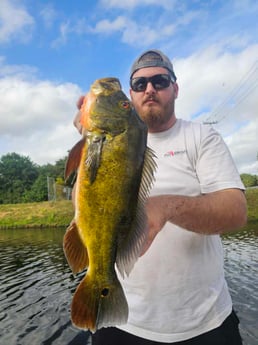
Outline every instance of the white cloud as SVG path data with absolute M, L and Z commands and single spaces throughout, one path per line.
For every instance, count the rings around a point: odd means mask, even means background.
M 116 32 L 120 32 L 122 36 L 122 42 L 134 46 L 146 46 L 150 45 L 159 40 L 164 39 L 164 37 L 170 37 L 174 33 L 175 29 L 175 25 L 171 24 L 165 25 L 156 23 L 156 27 L 154 28 L 144 24 L 143 22 L 139 24 L 135 21 L 127 17 L 123 16 L 119 16 L 113 20 L 104 19 L 96 23 L 95 27 L 91 28 L 90 31 L 91 33 L 108 35 L 112 34 Z
M 72 124 L 76 111 L 76 101 L 82 92 L 78 86 L 70 83 L 59 84 L 48 81 L 40 81 L 35 78 L 31 79 L 27 79 L 22 76 L 10 75 L 0 79 L 0 119 L 1 123 L 0 132 L 0 137 L 1 155 L 10 152 L 16 152 L 30 157 L 35 163 L 44 164 L 48 162 L 53 163 L 67 154 L 67 150 L 70 149 L 79 138 L 77 131 Z
M 60 30 L 60 34 L 56 40 L 52 41 L 51 46 L 53 48 L 57 48 L 65 44 L 66 44 L 68 35 L 71 31 L 71 27 L 69 21 L 68 21 L 61 24 L 59 30 Z
M 60 24 L 59 29 L 60 33 L 58 38 L 52 41 L 51 46 L 51 47 L 56 48 L 57 48 L 66 44 L 69 38 L 69 35 L 73 35 L 73 34 L 77 35 L 81 35 L 86 34 L 89 32 L 94 31 L 88 26 L 86 21 L 85 18 L 81 18 L 74 22 L 72 22 L 69 20 L 65 21 Z
M 1 0 L 0 3 L 0 43 L 8 43 L 11 39 L 15 38 L 20 41 L 25 42 L 29 40 L 31 36 L 31 31 L 34 25 L 34 20 L 32 17 L 20 3 L 13 0 Z
M 43 20 L 45 25 L 47 28 L 51 28 L 53 24 L 57 18 L 57 13 L 52 4 L 46 4 L 42 9 L 40 12 L 40 14 Z
M 186 27 L 192 22 L 200 19 L 202 15 L 202 11 L 183 11 L 180 5 L 180 11 L 177 7 L 177 12 L 181 13 L 177 17 L 176 13 L 172 12 L 172 2 L 165 1 L 157 3 L 158 5 L 162 5 L 162 7 L 169 6 L 169 11 L 162 9 L 158 17 L 154 9 L 147 17 L 141 15 L 141 20 L 139 20 L 138 14 L 125 12 L 126 10 L 125 6 L 133 7 L 140 5 L 156 4 L 156 1 L 147 0 L 140 2 L 136 1 L 122 2 L 118 1 L 108 2 L 108 6 L 113 7 L 121 6 L 123 15 L 114 16 L 105 16 L 105 19 L 98 20 L 98 16 L 94 18 L 95 22 L 91 24 L 91 18 L 84 17 L 80 18 L 75 21 L 68 20 L 61 22 L 59 29 L 60 33 L 58 38 L 52 42 L 52 47 L 58 47 L 67 44 L 69 38 L 73 35 L 83 35 L 87 38 L 90 34 L 95 35 L 109 36 L 118 33 L 121 37 L 121 41 L 134 47 L 138 46 L 141 47 L 151 45 L 167 40 L 171 41 L 176 32 L 182 28 Z M 153 21 L 155 21 L 155 26 L 153 26 Z M 172 15 L 167 14 L 171 12 Z M 105 4 L 102 5 L 106 8 Z
M 139 26 L 136 22 L 130 21 L 123 32 L 122 39 L 123 42 L 129 44 L 133 46 L 145 46 L 153 44 L 158 38 L 159 35 L 162 35 L 162 32 L 158 32 L 157 30 L 144 25 Z
M 223 46 L 218 45 L 206 48 L 207 49 L 195 53 L 184 59 L 178 59 L 174 61 L 175 72 L 178 77 L 178 81 L 180 88 L 179 98 L 180 110 L 184 117 L 190 117 L 200 109 L 209 107 L 213 109 L 220 105 L 234 87 L 241 83 L 241 80 L 251 68 L 256 60 L 258 53 L 258 45 L 248 46 L 240 52 L 236 53 L 225 51 Z M 185 102 L 186 97 L 190 102 Z
M 154 6 L 158 6 L 162 7 L 166 9 L 173 7 L 176 1 L 170 0 L 158 0 L 160 1 L 154 0 L 128 0 L 124 1 L 118 0 L 101 0 L 99 4 L 105 8 L 112 8 L 129 9 L 133 9 L 140 6 L 146 6 L 150 5 Z
M 231 152 L 241 173 L 245 172 L 257 174 L 257 160 L 256 156 L 258 151 L 258 112 L 257 103 L 258 95 L 257 72 L 257 67 L 258 45 L 249 46 L 237 53 L 226 51 L 220 45 L 207 48 L 184 59 L 179 59 L 174 61 L 175 72 L 178 78 L 179 88 L 179 96 L 176 106 L 176 112 L 178 117 L 189 119 L 194 115 L 203 111 L 203 115 L 215 114 L 217 108 L 217 115 L 212 118 L 220 122 L 214 127 L 222 134 L 228 144 Z M 256 69 L 253 70 L 252 77 L 248 78 L 248 73 L 256 60 Z M 245 79 L 249 82 L 243 90 L 241 88 Z M 205 116 L 195 120 L 200 121 L 205 119 Z M 233 89 L 237 89 L 239 93 L 232 93 Z M 252 92 L 246 91 L 252 88 Z
M 15 75 L 15 76 L 20 78 L 24 78 L 28 76 L 32 79 L 35 75 L 37 71 L 38 70 L 34 67 L 27 65 L 10 65 L 6 64 L 6 60 L 4 56 L 0 56 L 0 78 L 3 77 Z
M 100 33 L 100 34 L 104 33 L 109 34 L 117 31 L 121 31 L 125 29 L 130 21 L 130 20 L 125 17 L 121 16 L 118 16 L 117 18 L 112 21 L 107 19 L 101 20 L 100 20 L 92 30 L 93 33 Z
M 258 150 L 258 117 L 245 126 L 241 128 L 235 133 L 231 136 L 224 138 L 229 147 L 233 157 L 236 163 L 239 168 L 240 173 L 252 173 L 258 175 L 258 162 L 257 158 Z

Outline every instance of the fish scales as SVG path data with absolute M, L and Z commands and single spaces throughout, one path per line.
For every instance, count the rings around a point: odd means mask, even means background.
M 64 251 L 68 262 L 75 274 L 87 267 L 87 273 L 77 288 L 72 300 L 71 311 L 72 323 L 79 328 L 88 329 L 93 332 L 102 327 L 113 326 L 126 323 L 128 316 L 128 307 L 125 295 L 116 274 L 115 265 L 122 275 L 129 274 L 140 253 L 146 234 L 144 204 L 154 175 L 155 165 L 152 152 L 147 148 L 147 128 L 139 117 L 122 91 L 118 79 L 114 78 L 103 78 L 95 82 L 86 96 L 81 111 L 81 122 L 83 126 L 83 138 L 70 152 L 66 167 L 66 178 L 73 170 L 78 169 L 75 198 L 75 217 L 68 228 L 64 237 Z

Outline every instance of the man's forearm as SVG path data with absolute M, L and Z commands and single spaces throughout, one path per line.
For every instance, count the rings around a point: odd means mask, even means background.
M 246 208 L 246 201 L 244 193 L 240 190 L 236 189 L 228 189 L 225 190 L 195 197 L 167 195 L 164 195 L 150 198 L 150 203 L 154 202 L 159 209 L 156 214 L 163 213 L 163 221 L 169 221 L 181 227 L 194 232 L 206 234 L 213 234 L 220 233 L 236 229 L 246 224 L 247 213 Z M 158 228 L 157 223 L 156 226 Z

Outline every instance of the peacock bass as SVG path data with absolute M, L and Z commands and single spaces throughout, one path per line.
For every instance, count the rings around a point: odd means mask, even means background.
M 119 325 L 127 322 L 128 314 L 128 307 L 125 295 L 116 274 L 116 266 L 122 276 L 129 274 L 140 253 L 146 234 L 146 219 L 144 206 L 149 189 L 152 183 L 155 169 L 154 153 L 147 147 L 147 127 L 139 117 L 121 88 L 119 80 L 115 78 L 104 78 L 95 81 L 92 85 L 90 91 L 85 97 L 81 109 L 82 138 L 71 150 L 66 164 L 65 177 L 69 177 L 73 171 L 77 170 L 77 177 L 75 197 L 75 215 L 65 234 L 63 244 L 65 256 L 74 274 L 87 268 L 86 275 L 81 281 L 74 294 L 71 306 L 71 318 L 74 325 L 79 328 L 88 329 L 93 332 L 102 327 Z

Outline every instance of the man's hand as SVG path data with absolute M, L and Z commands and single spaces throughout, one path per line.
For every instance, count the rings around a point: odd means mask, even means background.
M 73 122 L 74 126 L 78 129 L 79 133 L 82 133 L 82 126 L 80 121 L 81 115 L 80 109 L 82 105 L 84 100 L 84 96 L 82 96 L 78 99 L 77 103 L 77 107 L 79 110 L 76 115 Z
M 159 232 L 164 226 L 167 220 L 166 215 L 163 209 L 162 208 L 162 196 L 156 196 L 154 197 L 150 197 L 147 201 L 145 206 L 146 210 L 147 218 L 147 230 L 148 228 L 146 241 L 142 249 L 141 256 L 146 252 Z
M 85 96 L 80 96 L 80 97 L 77 102 L 77 107 L 79 110 L 76 115 L 73 121 L 74 126 L 77 128 L 80 134 L 82 133 L 82 126 L 80 120 L 81 116 L 81 112 L 80 109 L 83 103 L 84 99 Z M 75 181 L 72 191 L 72 202 L 75 209 L 75 199 L 76 187 L 76 183 Z

